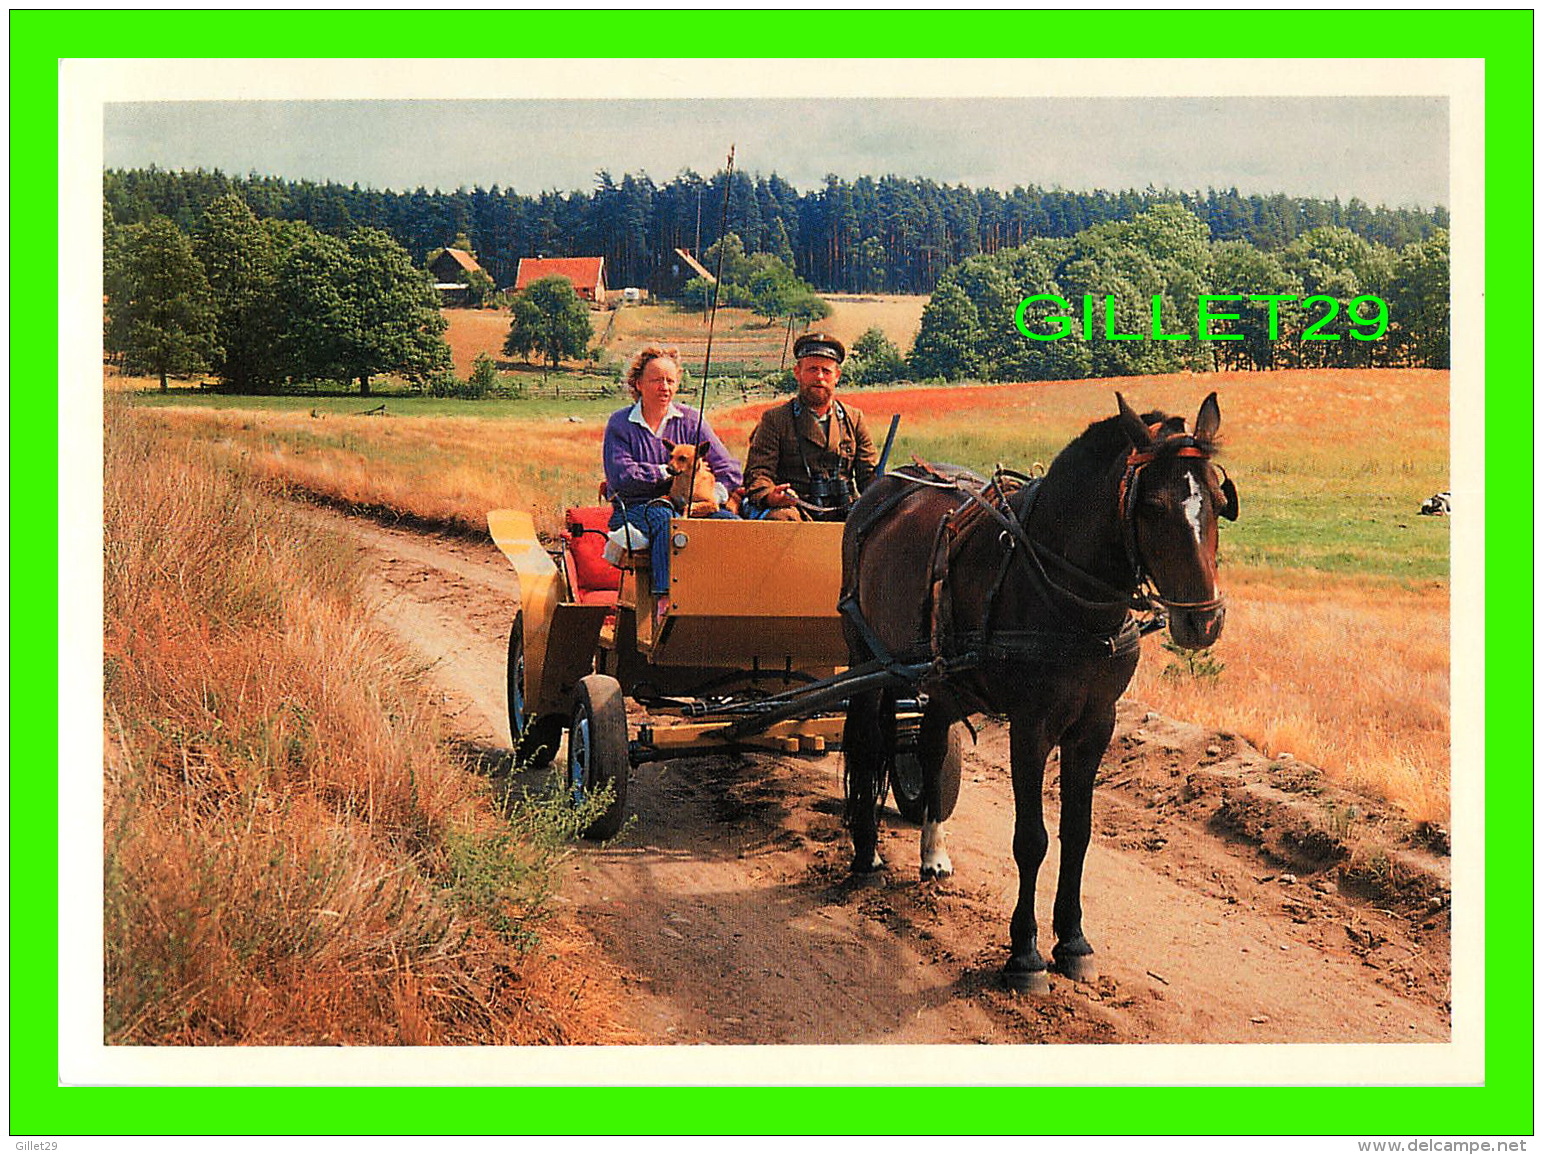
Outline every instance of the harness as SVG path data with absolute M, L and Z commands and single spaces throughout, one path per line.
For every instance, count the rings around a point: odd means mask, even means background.
M 1208 458 L 1211 454 L 1190 435 L 1172 436 L 1145 450 L 1132 449 L 1126 458 L 1116 497 L 1123 543 L 1134 581 L 1134 591 L 1119 590 L 1033 539 L 1027 529 L 1043 480 L 998 466 L 988 481 L 966 470 L 947 472 L 920 460 L 888 475 L 904 482 L 855 523 L 849 521 L 859 559 L 864 539 L 899 505 L 924 486 L 954 492 L 964 499 L 940 518 L 932 546 L 926 635 L 896 656 L 881 642 L 859 609 L 856 588 L 844 592 L 837 606 L 878 661 L 889 667 L 916 669 L 920 660 L 928 663 L 918 681 L 934 685 L 950 675 L 980 668 L 1051 664 L 1077 660 L 1115 660 L 1138 652 L 1141 638 L 1166 626 L 1163 610 L 1211 610 L 1223 604 L 1220 598 L 1194 604 L 1164 598 L 1147 572 L 1135 539 L 1134 512 L 1141 471 L 1161 455 Z M 954 628 L 952 565 L 964 543 L 981 527 L 996 527 L 1003 554 L 985 598 L 980 627 L 962 631 Z M 1031 584 L 1059 623 L 1012 630 L 997 629 L 993 620 L 999 595 L 1015 560 L 1021 557 Z M 1109 630 L 1091 630 L 1071 620 L 1068 606 L 1091 613 L 1120 614 L 1119 624 Z

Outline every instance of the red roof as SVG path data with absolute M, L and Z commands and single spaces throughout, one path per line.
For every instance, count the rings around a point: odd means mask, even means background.
M 522 258 L 519 264 L 515 289 L 520 290 L 537 280 L 555 275 L 566 277 L 579 290 L 595 290 L 603 280 L 603 257 L 580 257 L 576 258 Z

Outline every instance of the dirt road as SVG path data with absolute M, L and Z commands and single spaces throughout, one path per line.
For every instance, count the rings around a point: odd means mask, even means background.
M 1128 701 L 1101 774 L 1085 890 L 1086 928 L 1103 972 L 1094 983 L 1054 980 L 1048 996 L 1014 996 L 998 983 L 1015 889 L 1005 726 L 986 721 L 968 753 L 949 846 L 957 874 L 940 884 L 916 879 L 918 831 L 888 811 L 880 849 L 893 868 L 883 885 L 855 889 L 845 882 L 839 757 L 717 756 L 641 765 L 630 786 L 633 823 L 612 846 L 580 845 L 564 868 L 560 901 L 602 944 L 632 992 L 631 1025 L 651 1043 L 1432 1042 L 1450 1038 L 1448 860 L 1418 844 L 1378 805 L 1339 794 L 1304 762 L 1271 763 L 1241 740 L 1161 718 Z M 492 545 L 317 513 L 355 539 L 380 583 L 381 618 L 424 655 L 459 735 L 494 766 L 506 752 L 503 651 L 515 604 L 513 570 Z M 1051 895 L 1040 890 L 1041 923 L 1048 928 Z M 1053 844 L 1042 878 L 1054 878 Z

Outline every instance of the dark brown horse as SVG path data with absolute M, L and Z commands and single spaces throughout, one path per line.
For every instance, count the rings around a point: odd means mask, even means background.
M 844 536 L 842 612 L 853 667 L 873 659 L 910 671 L 923 708 L 917 743 L 924 804 L 922 877 L 951 873 L 942 833 L 958 790 L 958 759 L 948 757 L 950 729 L 980 711 L 1008 716 L 1015 808 L 1013 851 L 1020 877 L 1005 979 L 1016 990 L 1045 990 L 1047 965 L 1039 950 L 1034 906 L 1037 875 L 1049 845 L 1041 807 L 1044 768 L 1051 749 L 1061 747 L 1060 870 L 1053 912 L 1054 966 L 1072 978 L 1097 975 L 1082 925 L 1081 885 L 1096 771 L 1113 733 L 1116 705 L 1139 663 L 1141 612 L 1166 613 L 1172 639 L 1183 648 L 1202 649 L 1218 640 L 1225 612 L 1216 584 L 1217 519 L 1237 517 L 1237 491 L 1212 460 L 1221 416 L 1214 392 L 1201 405 L 1193 430 L 1159 411 L 1138 416 L 1117 393 L 1120 415 L 1093 424 L 1059 454 L 1041 480 L 999 471 L 991 480 L 920 464 L 893 472 L 870 486 L 850 513 Z M 896 760 L 895 691 L 871 690 L 850 699 L 844 736 L 847 820 L 854 842 L 853 874 L 878 871 L 877 816 Z

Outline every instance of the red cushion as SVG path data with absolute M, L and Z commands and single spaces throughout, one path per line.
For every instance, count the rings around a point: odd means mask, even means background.
M 615 602 L 614 594 L 620 587 L 621 571 L 602 557 L 607 538 L 608 525 L 612 512 L 610 506 L 572 508 L 566 511 L 564 533 L 574 586 L 573 594 L 581 601 L 601 601 L 587 595 L 609 592 L 613 595 L 605 601 Z

